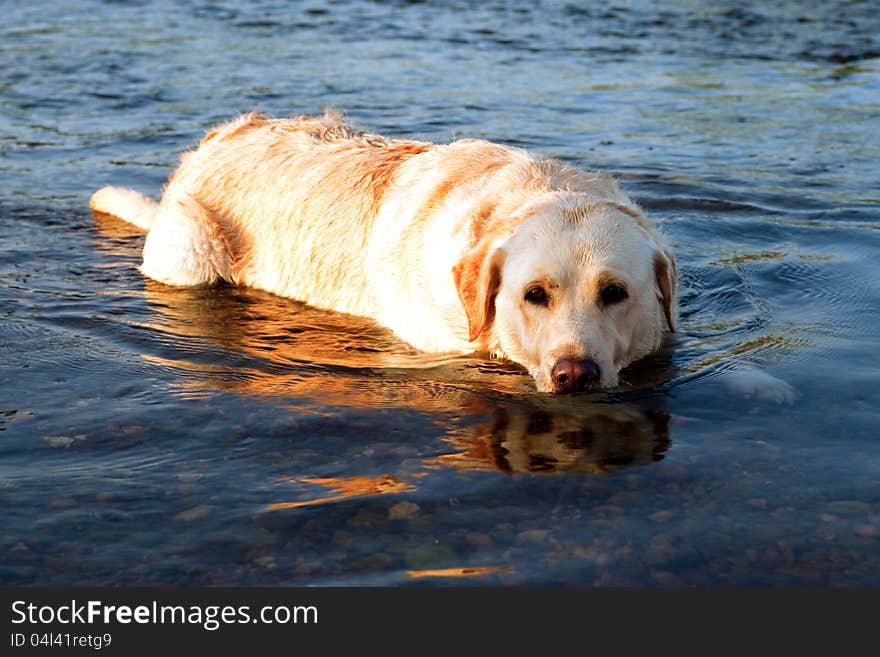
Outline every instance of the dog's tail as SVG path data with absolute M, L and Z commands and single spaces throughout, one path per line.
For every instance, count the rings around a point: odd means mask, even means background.
M 113 216 L 139 227 L 147 231 L 152 227 L 158 207 L 157 203 L 136 191 L 117 187 L 108 186 L 100 189 L 93 194 L 90 200 L 90 206 L 94 212 Z

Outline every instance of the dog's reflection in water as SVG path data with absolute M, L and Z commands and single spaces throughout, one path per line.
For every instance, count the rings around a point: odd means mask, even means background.
M 178 385 L 189 391 L 210 388 L 279 399 L 304 412 L 332 413 L 334 408 L 376 409 L 401 408 L 436 414 L 441 425 L 450 426 L 446 418 L 455 417 L 445 439 L 449 446 L 424 462 L 426 468 L 449 467 L 466 470 L 512 473 L 604 473 L 661 459 L 670 443 L 663 395 L 648 393 L 659 382 L 651 376 L 670 377 L 666 363 L 651 365 L 629 379 L 639 388 L 638 399 L 609 401 L 607 396 L 555 396 L 536 393 L 530 376 L 520 368 L 478 357 L 445 358 L 420 354 L 365 318 L 322 311 L 260 291 L 238 288 L 174 288 L 144 279 L 144 292 L 152 313 L 143 326 L 155 339 L 142 344 L 144 359 L 178 373 Z M 114 232 L 118 222 L 97 223 L 104 252 L 121 257 L 135 256 L 140 243 Z
M 500 471 L 506 473 L 611 473 L 628 466 L 648 464 L 661 459 L 670 445 L 668 425 L 670 415 L 660 410 L 649 410 L 635 404 L 580 403 L 569 398 L 570 409 L 541 407 L 523 402 L 495 405 L 490 422 L 461 430 L 447 439 L 456 451 L 435 458 L 434 463 L 466 470 Z

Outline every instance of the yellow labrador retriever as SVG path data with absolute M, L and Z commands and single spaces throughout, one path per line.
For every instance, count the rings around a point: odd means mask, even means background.
M 178 286 L 207 285 L 220 281 L 260 288 L 323 308 L 371 317 L 420 350 L 431 352 L 486 352 L 524 365 L 542 392 L 566 392 L 618 385 L 618 370 L 657 349 L 676 321 L 676 265 L 665 242 L 635 203 L 606 175 L 580 171 L 555 161 L 483 140 L 461 140 L 443 145 L 355 133 L 330 112 L 321 118 L 273 119 L 250 113 L 209 132 L 196 149 L 183 155 L 158 204 L 133 190 L 105 187 L 91 196 L 92 211 L 119 217 L 148 230 L 141 271 L 155 280 Z

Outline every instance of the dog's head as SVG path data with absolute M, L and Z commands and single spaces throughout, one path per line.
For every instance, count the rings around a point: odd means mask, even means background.
M 619 370 L 660 347 L 665 331 L 674 331 L 676 320 L 676 264 L 660 236 L 636 207 L 596 200 L 582 193 L 555 193 L 518 211 L 523 217 L 507 235 L 485 235 L 452 270 L 459 295 L 466 312 L 471 340 L 483 343 L 490 351 L 524 365 L 533 377 L 540 392 L 567 392 L 617 386 Z

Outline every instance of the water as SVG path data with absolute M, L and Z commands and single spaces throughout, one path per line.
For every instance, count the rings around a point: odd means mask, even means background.
M 674 585 L 880 585 L 880 451 L 877 384 L 880 112 L 880 9 L 872 2 L 701 3 L 696 0 L 600 3 L 443 3 L 69 2 L 8 3 L 0 31 L 0 582 L 7 584 L 487 585 L 492 584 Z M 623 374 L 626 386 L 601 395 L 554 398 L 533 393 L 528 375 L 496 361 L 419 355 L 374 324 L 247 289 L 171 289 L 137 273 L 143 236 L 124 224 L 89 216 L 90 192 L 110 182 L 157 195 L 182 149 L 193 146 L 210 125 L 250 109 L 281 115 L 319 112 L 329 105 L 370 131 L 437 141 L 479 136 L 548 153 L 582 167 L 612 170 L 671 238 L 681 266 L 682 322 L 673 349 Z

